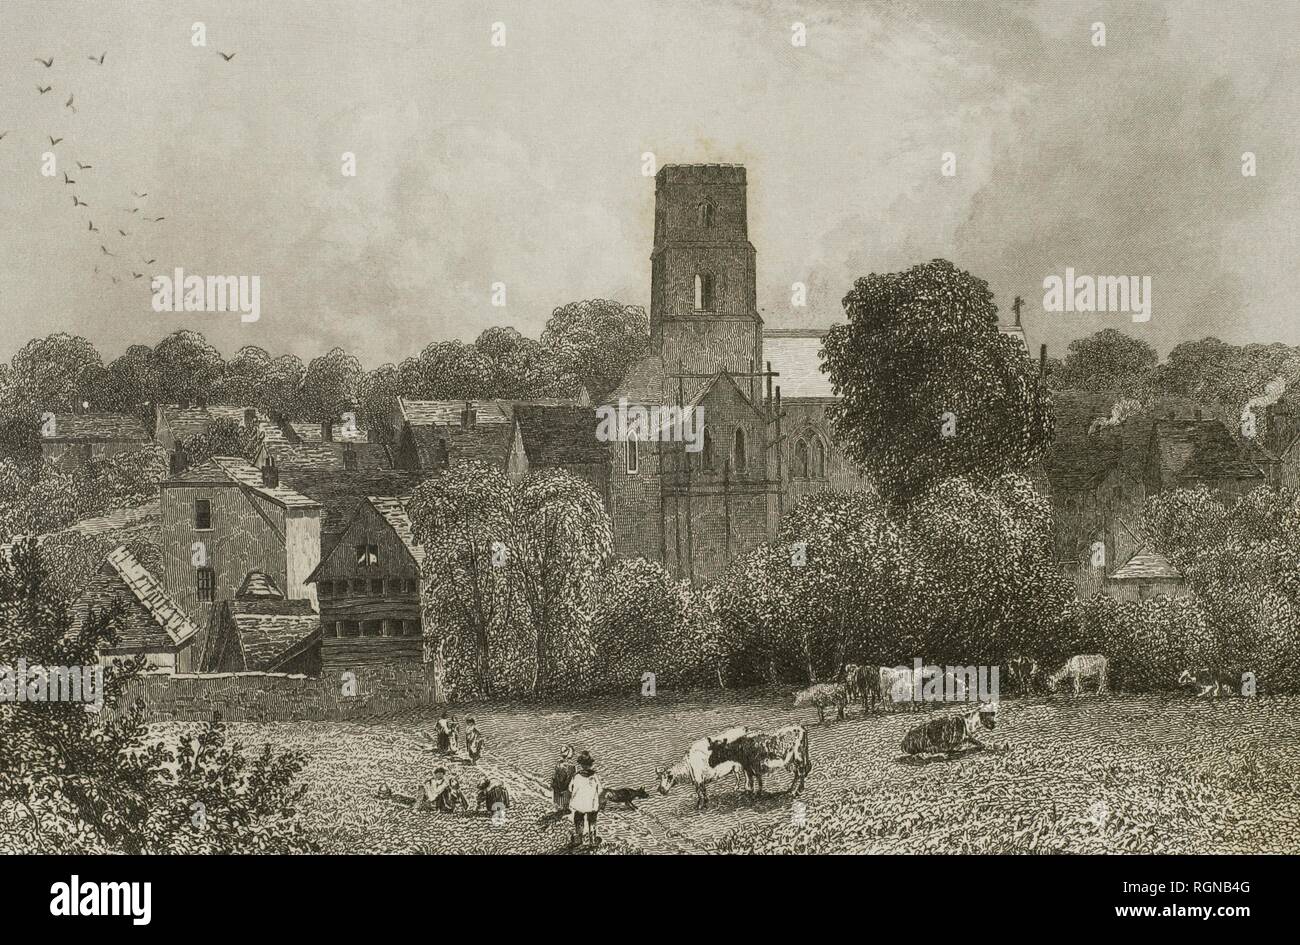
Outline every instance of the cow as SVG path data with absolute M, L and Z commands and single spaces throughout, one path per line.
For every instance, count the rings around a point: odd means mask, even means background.
M 886 699 L 895 704 L 905 703 L 910 711 L 918 711 L 921 706 L 916 694 L 924 680 L 920 677 L 921 669 L 902 667 L 887 667 L 881 666 L 878 673 L 878 692 L 882 702 Z
M 846 686 L 840 683 L 817 683 L 793 694 L 794 706 L 798 708 L 810 705 L 817 707 L 820 725 L 825 723 L 824 713 L 827 706 L 835 706 L 837 713 L 837 718 L 842 721 L 845 716 L 845 708 L 849 697 Z
M 1180 687 L 1191 687 L 1196 689 L 1198 697 L 1206 697 L 1215 698 L 1234 695 L 1240 689 L 1242 674 L 1203 668 L 1194 671 L 1189 668 L 1184 670 L 1177 680 Z
M 990 730 L 994 729 L 996 717 L 996 704 L 990 703 L 982 705 L 969 713 L 945 716 L 931 720 L 912 729 L 902 740 L 901 749 L 909 755 L 944 754 L 950 756 L 960 751 L 965 743 L 969 742 L 980 748 L 984 747 L 974 735 L 981 727 Z
M 872 667 L 849 663 L 844 666 L 843 675 L 843 682 L 850 700 L 862 702 L 864 714 L 870 714 L 875 702 L 880 701 L 880 676 Z
M 1093 654 L 1091 655 L 1077 655 L 1069 658 L 1061 669 L 1048 677 L 1047 683 L 1050 690 L 1056 693 L 1061 682 L 1068 677 L 1072 680 L 1073 693 L 1078 696 L 1081 692 L 1083 680 L 1097 678 L 1097 694 L 1108 692 L 1108 659 L 1103 655 Z
M 1008 679 L 1012 690 L 1022 695 L 1032 694 L 1036 686 L 1036 681 L 1040 671 L 1038 664 L 1031 656 L 1014 656 L 1007 660 Z
M 715 767 L 727 762 L 738 762 L 747 774 L 749 791 L 763 794 L 763 776 L 769 772 L 785 768 L 790 770 L 792 777 L 787 793 L 797 794 L 801 792 L 811 767 L 808 734 L 804 727 L 796 724 L 779 729 L 772 733 L 750 732 L 728 740 L 709 740 L 709 764 Z
M 682 761 L 670 767 L 656 769 L 657 790 L 662 795 L 668 795 L 673 785 L 690 783 L 696 791 L 696 810 L 704 810 L 708 805 L 707 784 L 733 775 L 737 791 L 742 787 L 741 776 L 744 768 L 737 762 L 731 761 L 714 764 L 710 762 L 710 746 L 715 743 L 721 743 L 744 736 L 748 730 L 742 727 L 732 727 L 719 734 L 716 739 L 701 738 L 692 743 Z

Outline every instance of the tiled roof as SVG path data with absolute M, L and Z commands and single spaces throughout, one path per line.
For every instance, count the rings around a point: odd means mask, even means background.
M 1155 427 L 1155 447 L 1163 484 L 1170 488 L 1178 484 L 1227 479 L 1262 479 L 1264 475 L 1261 464 L 1267 461 L 1260 453 L 1243 449 L 1221 421 L 1216 418 L 1157 420 Z
M 345 456 L 349 451 L 355 457 L 356 469 L 384 469 L 391 465 L 388 452 L 383 444 L 364 442 L 318 442 L 314 444 L 293 444 L 282 440 L 265 444 L 267 454 L 272 457 L 283 474 L 298 471 L 328 471 L 349 472 Z
M 42 438 L 47 441 L 130 442 L 146 442 L 150 439 L 141 421 L 134 416 L 105 412 L 80 413 L 57 413 L 54 418 L 54 435 Z
M 237 599 L 263 599 L 280 600 L 285 597 L 272 576 L 262 571 L 249 571 L 235 595 Z
M 204 407 L 182 407 L 175 404 L 162 407 L 163 416 L 174 437 L 179 440 L 206 432 L 213 421 L 220 419 L 228 420 L 243 426 L 247 409 L 242 406 L 216 405 Z M 264 422 L 267 418 L 259 411 L 255 411 L 255 422 Z
M 780 387 L 783 400 L 795 398 L 830 398 L 834 396 L 829 376 L 821 371 L 822 358 L 820 353 L 826 329 L 789 330 L 773 329 L 764 332 L 763 343 L 764 368 L 769 361 L 774 371 L 779 374 L 771 383 Z
M 369 496 L 368 500 L 378 513 L 398 536 L 412 556 L 417 565 L 422 565 L 424 558 L 424 547 L 415 541 L 409 516 L 406 509 L 406 504 L 411 497 Z
M 241 457 L 215 457 L 210 461 L 221 469 L 229 480 L 236 483 L 288 508 L 314 508 L 320 504 L 297 491 L 282 482 L 275 486 L 263 485 L 261 472 Z
M 689 402 L 699 395 L 702 390 L 712 383 L 712 379 L 682 378 L 679 397 L 678 379 L 669 377 L 661 355 L 650 354 L 643 357 L 633 364 L 618 387 L 603 398 L 602 403 L 615 404 L 624 399 L 630 404 L 649 405 L 673 405 L 682 400 Z
M 245 671 L 273 672 L 288 659 L 308 646 L 320 635 L 320 617 L 310 610 L 310 600 L 280 600 L 251 602 L 231 601 L 227 604 L 242 653 Z
M 592 407 L 520 405 L 514 409 L 529 464 L 541 467 L 561 467 L 569 465 L 605 464 L 608 458 L 608 445 L 597 440 L 595 435 L 597 419 Z
M 399 397 L 398 404 L 401 418 L 414 426 L 433 424 L 448 426 L 459 426 L 466 403 L 464 400 L 452 401 L 416 400 Z M 509 423 L 509 405 L 498 401 L 468 401 L 476 413 L 476 424 L 486 424 Z
M 1176 570 L 1164 556 L 1144 549 L 1136 554 L 1110 576 L 1111 580 L 1181 579 L 1182 575 Z
M 120 545 L 106 555 L 104 565 L 129 591 L 154 625 L 150 628 L 137 621 L 129 621 L 121 641 L 124 646 L 174 646 L 184 643 L 200 631 L 198 627 L 166 592 L 156 578 L 145 569 L 125 546 Z M 80 603 L 78 610 L 83 613 L 91 607 L 101 607 L 105 601 L 92 591 Z
M 420 482 L 420 474 L 407 470 L 385 469 L 362 469 L 354 473 L 342 474 L 336 470 L 292 469 L 282 472 L 281 482 L 316 501 L 322 507 L 321 522 L 322 538 L 342 530 L 353 517 L 359 504 L 369 495 L 408 495 Z

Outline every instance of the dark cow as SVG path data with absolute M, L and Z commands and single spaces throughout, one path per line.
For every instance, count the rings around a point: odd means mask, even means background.
M 941 717 L 929 721 L 912 729 L 903 739 L 901 749 L 908 755 L 942 754 L 951 755 L 961 750 L 965 743 L 969 742 L 979 747 L 984 747 L 974 736 L 980 727 L 992 730 L 995 724 L 996 706 L 987 703 L 968 713 Z
M 715 768 L 727 762 L 737 762 L 747 775 L 749 791 L 763 792 L 763 775 L 787 767 L 793 776 L 787 792 L 797 794 L 801 792 L 811 767 L 808 733 L 802 725 L 790 725 L 771 733 L 749 732 L 730 740 L 709 740 L 709 765 Z
M 880 676 L 875 667 L 849 663 L 844 666 L 843 681 L 851 701 L 862 701 L 864 713 L 870 714 L 876 702 L 880 701 Z
M 1038 684 L 1037 679 L 1041 671 L 1035 659 L 1028 656 L 1014 656 L 1007 661 L 1008 680 L 1013 691 L 1022 695 L 1027 695 L 1034 692 Z

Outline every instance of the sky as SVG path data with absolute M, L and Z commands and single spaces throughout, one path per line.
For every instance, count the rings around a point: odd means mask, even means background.
M 1110 326 L 1147 339 L 1162 353 L 1184 339 L 1300 343 L 1297 296 L 1300 142 L 1299 2 L 787 2 L 275 0 L 84 2 L 1 0 L 0 26 L 0 357 L 7 359 L 30 338 L 61 330 L 90 337 L 107 357 L 180 328 L 198 329 L 228 356 L 247 343 L 310 358 L 340 344 L 370 367 L 415 355 L 431 341 L 472 338 L 498 323 L 537 337 L 555 306 L 597 296 L 648 306 L 654 193 L 642 154 L 662 163 L 743 163 L 748 169 L 750 238 L 757 250 L 759 310 L 770 327 L 821 327 L 842 318 L 841 300 L 858 277 L 944 257 L 988 282 L 1009 322 L 1011 298 L 1022 294 L 1028 341 L 1061 356 L 1070 340 Z M 259 276 L 261 317 L 250 324 L 234 313 L 154 312 L 150 276 L 182 267 L 189 274 Z M 1152 319 L 1135 324 L 1126 313 L 1043 312 L 1043 279 L 1070 267 L 1080 274 L 1151 276 Z M 791 283 L 808 285 L 808 306 L 791 306 Z M 56 155 L 58 177 L 41 176 L 47 151 Z M 1241 175 L 1245 151 L 1255 154 L 1256 176 Z M 792 45 L 793 23 L 805 25 L 806 46 Z M 356 176 L 342 174 L 344 152 L 355 154 Z M 496 282 L 506 284 L 505 307 L 492 305 Z M 207 46 L 194 46 L 194 23 L 204 24 Z M 956 156 L 953 176 L 942 174 L 944 152 Z M 1105 46 L 1094 45 L 1096 22 L 1105 23 Z M 493 45 L 494 24 L 504 24 L 504 45 Z

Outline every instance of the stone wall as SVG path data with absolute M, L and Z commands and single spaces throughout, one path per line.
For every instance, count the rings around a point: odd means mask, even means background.
M 358 665 L 353 670 L 314 677 L 276 673 L 241 673 L 186 675 L 152 674 L 134 683 L 121 705 L 131 705 L 137 698 L 145 700 L 147 721 L 208 721 L 218 712 L 224 721 L 294 721 L 359 718 L 389 713 L 432 703 L 432 690 L 427 664 L 410 662 Z

